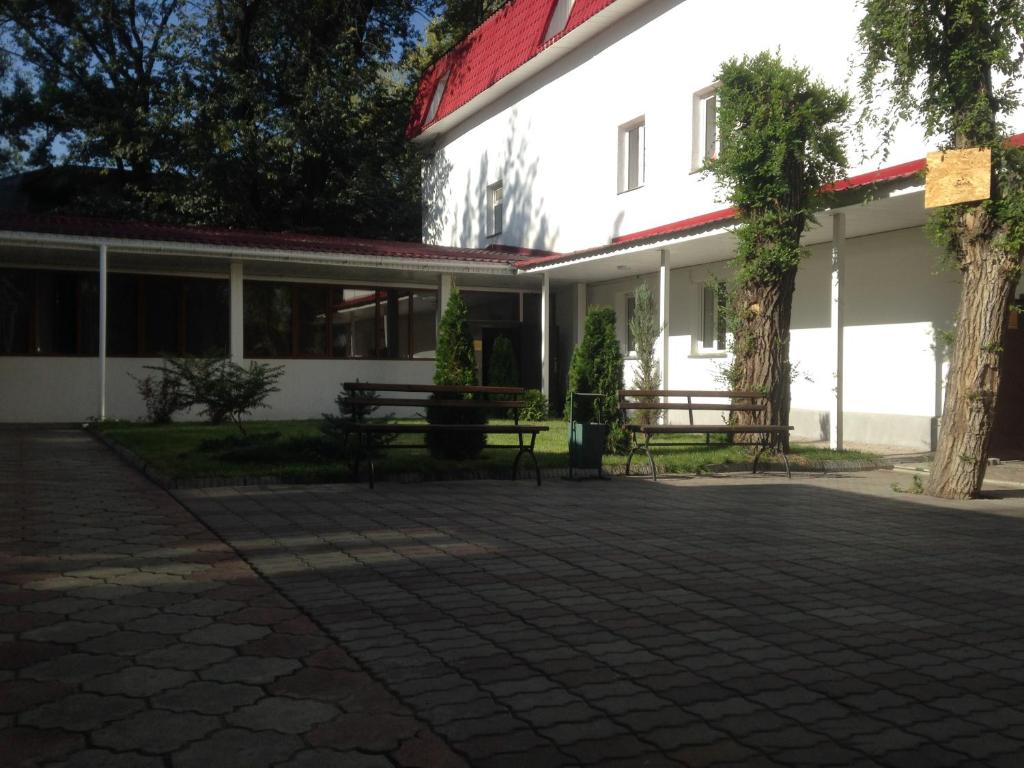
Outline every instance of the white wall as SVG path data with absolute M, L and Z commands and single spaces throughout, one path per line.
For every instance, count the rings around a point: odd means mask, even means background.
M 720 208 L 711 179 L 692 173 L 692 94 L 711 84 L 723 59 L 778 48 L 832 86 L 856 91 L 850 77 L 857 54 L 855 36 L 860 10 L 857 0 L 829 0 L 826 13 L 820 0 L 787 0 L 786 4 L 733 0 L 653 0 L 438 139 L 435 160 L 425 171 L 424 241 L 457 246 L 479 246 L 496 243 L 566 252 L 605 244 L 614 236 L 665 224 Z M 617 194 L 617 127 L 642 115 L 646 121 L 646 185 L 633 191 Z M 923 157 L 929 147 L 916 127 L 901 129 L 887 159 L 863 156 L 862 146 L 851 140 L 849 155 L 852 174 Z M 500 236 L 486 238 L 485 201 L 487 185 L 504 180 L 505 226 Z M 867 135 L 863 149 L 875 153 L 879 143 L 875 135 Z M 1024 112 L 1011 121 L 1020 130 L 1024 125 Z
M 844 249 L 846 259 L 845 304 L 845 436 L 848 441 L 901 445 L 925 451 L 930 448 L 934 418 L 941 412 L 941 387 L 946 372 L 945 357 L 935 347 L 935 330 L 950 330 L 959 294 L 958 273 L 940 266 L 940 253 L 918 228 L 847 240 Z M 791 330 L 791 360 L 799 373 L 792 386 L 792 421 L 797 439 L 828 439 L 828 415 L 834 392 L 834 361 L 831 356 L 830 303 L 831 257 L 829 245 L 812 247 L 798 272 Z M 700 354 L 698 340 L 701 324 L 701 290 L 706 281 L 730 276 L 726 262 L 672 270 L 671 284 L 670 367 L 667 389 L 724 389 L 721 373 L 730 358 L 720 354 Z M 653 274 L 592 285 L 588 292 L 588 303 L 613 306 L 619 315 L 619 342 L 624 344 L 624 298 L 642 278 L 657 293 L 657 277 Z M 697 420 L 716 421 L 717 413 L 700 414 Z M 626 383 L 631 381 L 631 364 L 627 359 Z M 672 420 L 685 419 L 685 414 L 675 413 Z
M 99 399 L 97 357 L 17 357 L 1 356 L 0 361 L 0 423 L 54 423 L 83 422 L 98 415 Z M 367 382 L 398 381 L 405 383 L 431 383 L 434 371 L 434 362 L 430 360 L 287 360 L 266 362 L 285 365 L 285 372 L 279 384 L 281 391 L 269 397 L 268 408 L 253 412 L 252 418 L 263 420 L 276 419 L 316 419 L 323 413 L 336 413 L 335 399 L 343 381 L 359 380 Z M 145 417 L 144 405 L 129 374 L 142 377 L 149 373 L 144 366 L 161 364 L 159 358 L 109 358 L 107 370 L 107 416 L 112 419 L 139 420 Z M 179 420 L 198 419 L 195 415 L 184 414 Z M 408 415 L 395 409 L 397 415 Z

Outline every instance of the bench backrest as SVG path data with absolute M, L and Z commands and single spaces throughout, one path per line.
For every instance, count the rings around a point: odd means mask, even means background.
M 619 407 L 627 417 L 629 411 L 655 410 L 688 410 L 690 424 L 694 425 L 694 411 L 740 412 L 763 412 L 767 410 L 767 397 L 760 393 L 752 391 L 726 390 L 649 390 L 625 389 L 619 391 Z M 720 402 L 707 402 L 711 400 L 717 400 Z
M 431 385 L 358 382 L 343 382 L 343 388 L 347 394 L 342 399 L 343 405 L 350 408 L 354 416 L 363 408 L 379 406 L 390 406 L 410 408 L 421 408 L 434 405 L 450 408 L 485 409 L 512 409 L 514 418 L 518 422 L 518 410 L 528 405 L 522 397 L 526 390 L 521 387 L 500 387 L 469 385 Z M 454 399 L 437 401 L 430 399 L 434 395 L 451 395 Z M 455 397 L 461 395 L 484 396 L 471 399 Z M 378 393 L 399 393 L 398 396 L 382 396 Z M 403 397 L 402 395 L 424 395 L 421 397 Z M 498 399 L 494 396 L 503 396 L 510 399 Z

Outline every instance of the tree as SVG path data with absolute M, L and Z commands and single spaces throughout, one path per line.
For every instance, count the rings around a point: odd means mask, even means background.
M 574 416 L 579 422 L 599 421 L 609 425 L 607 448 L 610 452 L 619 453 L 626 447 L 628 436 L 623 429 L 621 414 L 618 407 L 618 393 L 623 387 L 623 358 L 616 332 L 616 314 L 610 307 L 594 306 L 589 308 L 585 321 L 583 339 L 573 352 L 568 375 L 568 392 L 565 405 L 565 414 L 570 413 L 570 398 L 572 392 L 584 392 L 601 394 L 602 398 L 578 400 Z
M 0 28 L 9 35 L 17 53 L 19 68 L 32 76 L 22 79 L 22 98 L 30 91 L 31 99 L 21 98 L 16 105 L 21 141 L 30 144 L 29 165 L 47 165 L 54 159 L 54 145 L 63 144 L 70 161 L 87 165 L 102 164 L 130 172 L 133 185 L 146 187 L 166 148 L 175 146 L 174 126 L 167 120 L 167 106 L 181 74 L 183 47 L 178 18 L 186 6 L 185 0 L 82 0 L 72 3 L 61 0 L 0 0 Z
M 1014 288 L 1020 276 L 1024 242 L 1024 149 L 1006 146 L 1004 118 L 1021 104 L 1019 89 L 1022 73 L 1022 34 L 1024 30 L 1024 0 L 865 0 L 859 35 L 865 61 L 859 85 L 870 103 L 879 87 L 887 92 L 887 102 L 875 115 L 887 141 L 898 121 L 919 118 L 928 136 L 940 138 L 941 149 L 988 148 L 992 151 L 991 199 L 943 207 L 932 215 L 929 227 L 961 273 L 962 288 L 936 456 L 926 490 L 929 494 L 952 499 L 974 498 L 980 492 L 985 473 L 1000 376 L 1003 340 Z
M 634 342 L 637 359 L 637 363 L 634 369 L 632 387 L 639 390 L 656 390 L 661 388 L 661 376 L 659 364 L 656 354 L 656 345 L 662 329 L 658 322 L 658 316 L 654 298 L 646 283 L 641 282 L 634 294 L 634 315 L 629 321 L 629 327 Z M 660 412 L 656 410 L 642 410 L 636 412 L 636 419 L 643 424 L 652 424 L 656 422 Z M 654 403 L 658 398 L 649 397 L 636 399 L 643 403 Z
M 400 62 L 419 34 L 410 22 L 416 9 L 413 0 L 368 0 L 356 4 L 337 0 L 167 0 L 0 0 L 0 33 L 13 49 L 12 65 L 24 87 L 17 88 L 0 66 L 0 163 L 10 151 L 4 145 L 26 145 L 25 166 L 36 169 L 57 162 L 91 167 L 118 181 L 118 195 L 95 195 L 85 187 L 63 210 L 202 224 L 402 239 L 420 236 L 419 150 L 403 139 L 415 82 L 413 69 Z
M 720 153 L 708 166 L 738 212 L 737 251 L 732 299 L 734 350 L 731 377 L 735 390 L 762 392 L 768 399 L 767 423 L 783 425 L 789 422 L 790 374 L 789 350 L 792 298 L 798 266 L 804 253 L 799 241 L 815 212 L 823 207 L 822 186 L 843 175 L 846 167 L 842 125 L 852 104 L 848 96 L 811 79 L 807 69 L 784 64 L 778 55 L 767 52 L 724 62 L 719 73 L 718 114 Z M 788 434 L 773 436 L 776 447 L 788 448 Z M 740 412 L 738 423 L 752 423 L 753 413 Z
M 514 349 L 511 341 L 506 335 L 500 335 L 495 340 L 491 348 L 487 372 L 487 382 L 489 386 L 516 387 L 520 386 L 520 377 Z M 506 395 L 495 395 L 494 400 L 511 400 L 514 396 Z M 508 414 L 508 409 L 497 409 L 495 413 L 504 416 Z
M 453 287 L 449 300 L 443 314 L 439 330 L 433 383 L 437 385 L 472 386 L 477 384 L 476 361 L 472 335 L 468 323 L 468 308 L 457 288 Z M 427 445 L 433 457 L 455 459 L 476 458 L 486 444 L 486 434 L 469 432 L 433 431 L 427 433 Z M 486 414 L 483 408 L 467 408 L 431 406 L 427 409 L 427 423 L 454 424 L 477 424 L 486 423 Z M 462 399 L 462 395 L 446 395 L 434 394 L 431 399 L 435 401 Z

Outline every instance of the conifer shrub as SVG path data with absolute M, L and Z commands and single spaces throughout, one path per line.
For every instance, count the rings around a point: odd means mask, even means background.
M 434 384 L 443 385 L 472 386 L 477 384 L 476 363 L 473 340 L 468 323 L 468 308 L 457 288 L 453 289 L 441 321 L 437 345 Z M 487 442 L 484 433 L 435 431 L 426 434 L 426 443 L 432 457 L 444 459 L 462 459 L 477 458 Z M 427 407 L 427 422 L 433 424 L 486 424 L 486 413 L 484 409 L 470 408 L 446 408 L 432 405 Z M 447 399 L 469 399 L 473 396 L 435 394 L 430 400 L 437 402 Z
M 572 392 L 588 392 L 601 394 L 602 398 L 577 400 L 574 417 L 580 421 L 602 422 L 608 425 L 607 450 L 613 453 L 620 453 L 628 449 L 628 434 L 623 426 L 618 404 L 618 391 L 624 388 L 623 357 L 616 333 L 616 314 L 610 307 L 594 306 L 589 309 L 586 318 L 583 339 L 574 351 L 570 365 L 565 413 L 569 413 L 569 399 Z
M 520 385 L 520 379 L 517 361 L 511 340 L 507 336 L 501 335 L 494 341 L 491 351 L 488 367 L 488 385 L 499 387 L 516 387 Z M 493 400 L 512 400 L 515 396 L 507 395 L 494 395 Z M 508 414 L 507 409 L 499 408 L 494 410 L 497 416 L 502 417 Z

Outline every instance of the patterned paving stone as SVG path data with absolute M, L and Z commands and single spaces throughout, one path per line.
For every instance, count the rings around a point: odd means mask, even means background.
M 233 657 L 235 653 L 232 649 L 214 646 L 190 644 L 185 643 L 171 645 L 148 651 L 137 656 L 136 660 L 140 665 L 152 667 L 166 667 L 184 670 L 198 670 Z
M 326 703 L 280 697 L 266 697 L 252 705 L 241 708 L 225 718 L 230 724 L 255 730 L 273 730 L 285 733 L 304 733 L 338 715 L 338 709 Z
M 176 753 L 173 759 L 174 768 L 209 768 L 213 766 L 220 768 L 263 768 L 277 764 L 287 759 L 303 747 L 303 741 L 298 736 L 272 732 L 256 733 L 243 729 L 228 728 L 218 731 L 208 738 L 197 742 Z
M 293 659 L 289 659 L 254 657 L 236 657 L 222 663 L 218 663 L 208 667 L 198 674 L 202 679 L 223 682 L 235 682 L 260 685 L 269 683 L 282 676 L 299 668 L 300 663 Z
M 123 718 L 145 708 L 145 703 L 139 700 L 116 695 L 104 696 L 92 694 L 77 694 L 29 710 L 19 717 L 21 724 L 42 728 L 59 727 L 73 731 L 86 732 L 94 730 L 106 723 Z
M 118 751 L 137 750 L 155 754 L 169 753 L 214 731 L 219 726 L 216 718 L 190 713 L 180 713 L 149 710 L 112 724 L 93 733 L 92 739 L 95 744 Z
M 226 714 L 256 701 L 264 695 L 260 687 L 230 683 L 220 683 L 199 681 L 171 690 L 166 691 L 153 697 L 152 702 L 156 707 L 178 711 L 191 711 L 209 715 Z
M 26 766 L 35 765 L 43 761 L 57 760 L 84 748 L 85 742 L 83 735 L 57 729 L 42 730 L 34 728 L 17 727 L 0 730 L 0 753 L 7 765 L 18 766 Z
M 270 633 L 270 628 L 247 624 L 214 623 L 182 635 L 181 639 L 185 642 L 233 647 L 241 646 L 251 641 L 264 636 Z
M 83 683 L 83 687 L 87 690 L 111 694 L 120 692 L 130 696 L 141 697 L 151 696 L 167 689 L 183 685 L 195 679 L 195 675 L 191 672 L 179 670 L 132 666 L 114 673 L 93 678 Z

